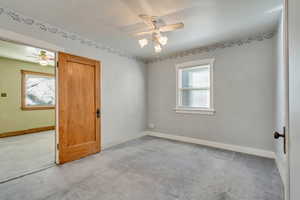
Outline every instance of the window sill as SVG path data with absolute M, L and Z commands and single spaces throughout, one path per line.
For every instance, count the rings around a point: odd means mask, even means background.
M 40 107 L 38 106 L 33 106 L 29 107 L 25 106 L 27 107 L 21 106 L 21 110 L 27 111 L 32 110 L 46 110 L 55 109 L 55 106 L 43 106 L 45 107 L 41 106 Z
M 213 109 L 201 109 L 193 108 L 195 109 L 191 108 L 176 108 L 174 109 L 176 113 L 181 114 L 192 114 L 207 115 L 213 115 L 217 112 Z

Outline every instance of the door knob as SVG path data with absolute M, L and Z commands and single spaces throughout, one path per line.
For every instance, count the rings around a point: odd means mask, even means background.
M 281 134 L 275 131 L 274 134 L 274 138 L 277 139 L 281 137 L 283 137 L 284 139 L 285 135 L 283 134 Z

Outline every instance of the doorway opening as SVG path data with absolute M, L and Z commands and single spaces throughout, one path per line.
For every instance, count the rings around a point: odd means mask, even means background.
M 26 45 L 0 40 L 0 164 L 0 182 L 4 181 L 51 166 L 55 164 L 56 150 L 56 93 L 56 63 L 55 52 Z

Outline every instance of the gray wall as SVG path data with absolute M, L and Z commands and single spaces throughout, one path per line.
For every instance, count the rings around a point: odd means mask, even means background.
M 0 19 L 1 29 L 5 29 L 51 43 L 60 47 L 63 47 L 67 53 L 83 56 L 99 60 L 102 62 L 102 145 L 105 147 L 133 137 L 139 136 L 145 128 L 146 120 L 146 72 L 144 64 L 138 62 L 134 60 L 123 57 L 98 49 L 84 45 L 70 39 L 65 39 L 57 34 L 53 34 L 42 30 L 37 26 L 32 26 L 24 24 L 25 23 L 15 21 L 4 15 L 0 15 Z
M 244 146 L 273 151 L 273 142 L 272 135 L 273 123 L 274 89 L 274 76 L 275 70 L 273 58 L 274 50 L 274 38 L 258 42 L 253 42 L 246 45 L 216 50 L 216 51 L 204 54 L 188 56 L 182 58 L 167 60 L 150 64 L 147 68 L 148 72 L 148 124 L 153 123 L 155 127 L 152 131 L 184 136 L 230 144 Z M 174 110 L 176 102 L 176 95 L 175 64 L 187 61 L 195 60 L 205 58 L 215 58 L 214 75 L 214 95 L 216 114 L 211 116 L 207 115 L 189 114 L 176 114 Z

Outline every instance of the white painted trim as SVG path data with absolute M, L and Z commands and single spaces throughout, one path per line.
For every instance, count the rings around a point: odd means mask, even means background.
M 287 149 L 286 160 L 285 166 L 282 166 L 279 161 L 278 163 L 278 167 L 284 183 L 284 198 L 285 200 L 289 200 L 290 199 L 291 187 L 291 182 L 290 171 L 291 167 L 290 160 L 291 162 L 290 153 L 290 148 L 291 150 L 290 143 L 290 117 L 289 119 L 290 113 L 290 90 L 293 91 L 292 87 L 289 86 L 290 76 L 289 71 L 291 68 L 289 58 L 290 60 L 290 54 L 289 52 L 290 48 L 289 41 L 290 43 L 289 34 L 290 36 L 289 29 L 290 31 L 289 22 L 290 22 L 289 17 L 289 0 L 283 0 L 283 9 L 282 13 L 283 19 L 282 24 L 283 22 L 283 37 L 284 35 L 283 46 L 284 51 L 283 53 L 285 65 L 285 76 L 286 82 L 285 87 L 285 94 L 287 99 L 285 107 L 286 113 L 285 112 L 286 125 L 285 123 L 286 128 L 286 132 L 285 134 L 287 143 L 286 146 Z
M 55 162 L 56 164 L 60 164 L 59 155 L 59 149 L 57 148 L 59 144 L 59 114 L 58 110 L 59 106 L 59 72 L 57 64 L 58 60 L 58 52 L 56 52 L 55 55 L 55 88 L 56 98 L 55 96 L 56 101 L 55 106 L 56 104 L 55 111 L 55 125 L 56 123 L 55 132 L 56 130 L 55 139 Z
M 124 138 L 117 141 L 111 142 L 106 144 L 102 144 L 102 150 L 105 150 L 106 149 L 114 146 L 120 144 L 127 142 L 131 140 L 137 139 L 146 135 L 146 132 L 144 131 L 142 132 L 137 135 L 129 137 Z
M 275 153 L 275 162 L 279 172 L 281 178 L 283 183 L 284 183 L 285 186 L 286 184 L 286 180 L 287 182 L 286 177 L 287 177 L 284 170 L 284 165 L 283 167 L 279 159 L 276 155 Z
M 189 143 L 197 144 L 216 148 L 221 149 L 237 152 L 268 158 L 275 159 L 275 153 L 271 151 L 267 151 L 265 150 L 247 147 L 235 145 L 221 143 L 205 140 L 193 138 L 182 136 L 173 135 L 162 133 L 149 131 L 145 131 L 144 135 L 145 134 L 151 136 L 163 138 L 173 140 Z
M 183 114 L 193 114 L 208 115 L 213 115 L 215 114 L 215 110 L 213 109 L 209 109 L 193 108 L 189 108 L 179 107 L 174 109 L 176 113 Z
M 206 114 L 210 115 L 215 113 L 214 106 L 214 81 L 213 77 L 214 71 L 214 66 L 215 58 L 205 58 L 207 59 L 195 60 L 177 64 L 175 65 L 176 71 L 176 107 L 175 109 L 176 113 L 195 114 Z M 208 108 L 200 108 L 184 107 L 182 106 L 181 97 L 182 96 L 181 92 L 182 88 L 181 77 L 181 73 L 178 71 L 187 68 L 200 68 L 205 65 L 209 65 L 210 77 L 210 88 L 209 86 L 210 94 L 210 107 Z
M 14 43 L 18 43 L 26 45 L 31 46 L 56 52 L 60 51 L 64 51 L 64 48 L 56 46 L 56 45 L 49 43 L 48 42 L 36 39 L 35 38 L 20 34 L 12 31 L 1 29 L 0 30 L 0 39 L 7 41 L 13 42 Z
M 64 48 L 56 46 L 56 45 L 40 40 L 21 34 L 11 31 L 3 29 L 0 29 L 0 39 L 6 41 L 14 43 L 26 45 L 39 48 L 44 49 L 55 52 L 55 78 L 56 78 L 55 82 L 56 96 L 55 117 L 55 127 L 56 125 L 55 132 L 55 163 L 59 165 L 59 151 L 57 148 L 57 146 L 59 142 L 59 121 L 58 110 L 57 110 L 59 105 L 58 98 L 58 74 L 57 65 L 56 63 L 58 59 L 58 52 L 60 51 L 64 52 Z
M 182 63 L 177 64 L 176 67 L 177 69 L 192 68 L 197 68 L 201 67 L 200 68 L 204 65 L 208 65 L 206 64 L 212 65 L 214 64 L 214 60 L 216 59 L 213 58 L 206 58 L 208 59 L 195 60 Z

